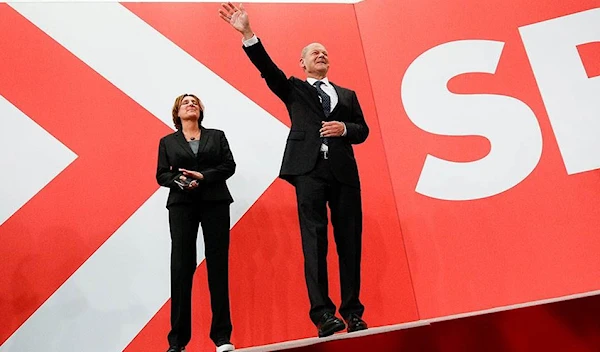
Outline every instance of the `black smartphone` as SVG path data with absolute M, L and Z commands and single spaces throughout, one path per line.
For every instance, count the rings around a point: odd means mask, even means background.
M 188 187 L 194 179 L 188 176 L 183 176 L 187 178 L 184 180 L 183 180 L 179 177 L 184 175 L 180 175 L 173 181 L 182 189 L 184 189 Z

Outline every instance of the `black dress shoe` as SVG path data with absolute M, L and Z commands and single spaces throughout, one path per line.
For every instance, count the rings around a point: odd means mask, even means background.
M 334 316 L 334 314 L 328 312 L 323 315 L 317 324 L 318 334 L 319 337 L 324 337 L 332 335 L 336 332 L 343 330 L 346 326 L 342 320 Z
M 365 321 L 360 318 L 357 314 L 351 313 L 346 320 L 346 322 L 348 326 L 347 331 L 348 333 L 362 330 L 366 330 L 368 327 Z
M 185 347 L 175 346 L 170 346 L 167 352 L 185 352 Z

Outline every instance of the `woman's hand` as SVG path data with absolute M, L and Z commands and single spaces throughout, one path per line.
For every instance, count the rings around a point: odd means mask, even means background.
M 179 177 L 180 182 L 181 181 L 183 181 L 183 183 L 178 183 L 179 185 L 182 189 L 191 190 L 197 188 L 199 185 L 199 181 L 189 176 L 188 177 L 181 175 Z M 186 182 L 188 179 L 192 181 L 188 183 L 187 184 L 186 186 L 185 180 Z
M 204 177 L 200 172 L 179 168 L 179 171 L 183 173 L 183 176 L 180 176 L 180 179 L 184 179 L 188 178 L 193 179 L 192 182 L 185 188 L 189 190 L 197 188 L 199 185 L 199 180 L 202 180 Z
M 203 180 L 204 178 L 204 177 L 201 173 L 197 171 L 193 171 L 181 168 L 179 168 L 179 171 L 182 172 L 185 177 L 189 177 L 194 179 L 197 180 Z

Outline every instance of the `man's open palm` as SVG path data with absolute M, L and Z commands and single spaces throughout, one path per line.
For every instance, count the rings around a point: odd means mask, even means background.
M 219 11 L 220 17 L 227 22 L 234 28 L 238 31 L 244 34 L 250 31 L 249 17 L 242 4 L 241 3 L 239 8 L 234 5 L 230 2 L 226 3 L 221 3 L 222 7 Z

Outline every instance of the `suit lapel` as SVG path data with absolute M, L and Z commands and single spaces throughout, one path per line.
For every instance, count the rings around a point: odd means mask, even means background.
M 330 116 L 336 113 L 342 103 L 346 105 L 348 105 L 347 99 L 348 100 L 349 99 L 347 90 L 343 88 L 338 86 L 332 82 L 329 83 L 334 87 L 334 88 L 338 96 L 338 102 L 332 111 L 330 115 Z
M 201 133 L 199 141 L 199 146 L 197 155 L 200 156 L 203 151 L 206 147 L 208 142 L 211 138 L 204 127 L 200 127 L 201 131 Z
M 182 149 L 184 149 L 190 156 L 195 158 L 195 156 L 184 135 L 182 131 L 178 130 L 175 134 L 175 138 L 178 143 Z
M 306 99 L 309 103 L 308 105 L 319 114 L 324 116 L 322 105 L 320 101 L 318 93 L 315 87 L 311 85 L 307 82 L 306 81 L 302 81 L 303 84 L 301 86 L 303 89 L 305 93 L 306 97 Z

